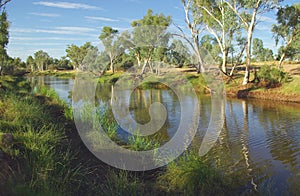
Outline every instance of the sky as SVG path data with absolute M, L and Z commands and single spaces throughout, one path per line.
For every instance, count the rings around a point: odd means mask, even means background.
M 162 13 L 167 16 L 172 16 L 172 22 L 180 26 L 186 26 L 184 19 L 185 18 L 182 4 L 180 0 L 91 0 L 87 1 L 79 0 L 64 0 L 60 1 L 40 0 L 13 0 L 6 5 L 6 9 L 10 23 L 10 40 L 7 48 L 8 54 L 12 57 L 19 57 L 25 61 L 28 56 L 33 54 L 39 50 L 45 50 L 51 57 L 59 58 L 66 55 L 65 51 L 68 45 L 74 44 L 79 46 L 88 41 L 95 45 L 100 44 L 99 36 L 104 26 L 110 26 L 121 31 L 125 30 L 131 27 L 131 22 L 142 18 L 146 14 L 148 9 L 152 9 L 154 13 Z M 264 46 L 277 52 L 274 39 L 272 38 L 271 27 L 276 21 L 275 11 L 263 15 L 259 17 L 260 21 L 253 36 L 264 40 Z M 282 3 L 284 5 L 297 3 L 297 0 L 287 0 Z

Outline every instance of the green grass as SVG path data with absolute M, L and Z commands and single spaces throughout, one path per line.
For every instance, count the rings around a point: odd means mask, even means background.
M 296 94 L 300 95 L 300 77 L 293 77 L 291 81 L 284 83 L 280 89 L 280 92 L 286 94 Z
M 136 176 L 128 171 L 118 170 L 116 171 L 112 170 L 111 169 L 106 176 L 106 183 L 100 186 L 101 191 L 101 195 L 118 195 L 131 196 L 144 195 L 148 195 L 145 189 L 145 186 L 143 182 Z
M 106 83 L 105 84 L 109 83 L 112 84 L 116 83 L 119 78 L 123 75 L 123 72 L 115 72 L 114 74 L 110 73 L 106 73 L 103 75 L 99 77 L 98 82 L 98 83 L 102 84 Z
M 170 193 L 180 192 L 181 194 L 188 195 L 224 195 L 230 193 L 230 188 L 225 181 L 225 177 L 221 175 L 219 171 L 215 169 L 207 163 L 193 151 L 189 151 L 178 159 L 167 166 L 166 172 L 162 174 L 159 178 L 159 183 L 161 187 Z
M 138 151 L 143 151 L 152 150 L 157 148 L 160 147 L 160 143 L 147 137 L 143 137 L 138 134 L 134 135 L 133 135 L 128 138 L 128 142 L 127 147 L 133 150 Z
M 0 133 L 12 133 L 14 137 L 13 145 L 7 149 L 1 149 L 6 153 L 14 160 L 11 166 L 11 171 L 3 189 L 7 194 L 38 195 L 44 194 L 49 195 L 64 195 L 77 193 L 82 186 L 84 180 L 84 176 L 86 171 L 81 164 L 74 165 L 75 158 L 75 154 L 71 153 L 69 143 L 66 138 L 64 126 L 63 114 L 58 113 L 63 109 L 64 105 L 51 90 L 42 89 L 41 92 L 47 96 L 45 100 L 41 100 L 40 93 L 37 98 L 29 92 L 25 93 L 18 90 L 20 82 L 17 80 L 14 81 L 9 79 L 7 82 L 12 84 L 0 89 Z
M 30 75 L 37 76 L 52 76 L 62 78 L 74 78 L 78 73 L 78 71 L 74 70 L 57 71 L 55 69 L 54 71 L 50 70 L 45 70 L 47 71 L 42 71 L 30 73 Z

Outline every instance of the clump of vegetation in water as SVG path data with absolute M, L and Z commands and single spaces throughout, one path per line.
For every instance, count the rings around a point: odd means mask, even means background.
M 135 134 L 137 135 L 133 135 L 128 138 L 128 147 L 133 150 L 138 151 L 143 151 L 152 150 L 159 147 L 160 145 L 160 143 L 147 137 L 143 137 L 139 134 Z
M 222 195 L 228 192 L 230 189 L 224 179 L 224 176 L 221 175 L 219 171 L 215 169 L 207 163 L 198 155 L 194 151 L 190 151 L 182 155 L 178 160 L 174 161 L 168 165 L 165 172 L 159 178 L 159 183 L 162 188 L 168 192 L 171 193 L 179 192 L 186 195 Z

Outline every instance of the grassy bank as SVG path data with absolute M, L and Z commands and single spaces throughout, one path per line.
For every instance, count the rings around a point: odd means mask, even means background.
M 243 80 L 243 76 L 241 73 L 229 79 L 225 78 L 227 95 L 230 97 L 239 98 L 249 98 L 269 100 L 275 101 L 296 102 L 300 103 L 300 79 L 299 75 L 292 72 L 286 72 L 280 69 L 275 68 L 274 66 L 269 66 L 265 65 L 261 67 L 260 66 L 261 70 L 257 73 L 259 81 L 257 80 L 246 85 L 241 85 Z M 252 76 L 249 81 L 253 81 L 255 79 L 253 76 L 254 74 L 252 72 Z
M 13 140 L 10 145 L 2 145 L 1 150 L 3 155 L 1 159 L 0 186 L 1 192 L 10 195 L 32 195 L 46 193 L 50 195 L 58 194 L 63 195 L 77 193 L 84 185 L 83 180 L 86 171 L 83 164 L 73 164 L 75 157 L 75 153 L 71 152 L 70 145 L 68 141 L 64 124 L 70 116 L 69 110 L 66 106 L 53 92 L 44 90 L 35 94 L 31 94 L 27 82 L 22 79 L 8 76 L 1 77 L 0 84 L 0 131 L 1 135 L 12 134 Z
M 79 72 L 80 71 L 72 70 L 66 70 L 62 71 L 54 70 L 48 70 L 44 71 L 39 71 L 33 72 L 27 75 L 32 76 L 50 76 L 62 78 L 75 78 L 76 76 Z

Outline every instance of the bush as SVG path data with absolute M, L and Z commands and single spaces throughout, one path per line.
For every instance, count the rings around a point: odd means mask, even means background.
M 270 83 L 270 85 L 274 85 L 279 84 L 286 82 L 288 78 L 288 74 L 282 70 L 274 67 L 272 67 L 268 65 L 263 65 L 259 71 L 258 73 L 258 77 L 261 81 Z

